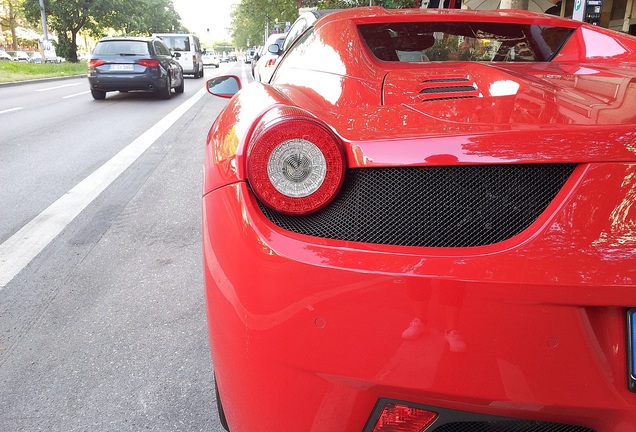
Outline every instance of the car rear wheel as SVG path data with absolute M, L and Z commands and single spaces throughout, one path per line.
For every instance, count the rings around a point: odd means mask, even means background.
M 104 100 L 106 96 L 106 92 L 97 90 L 91 89 L 91 93 L 93 98 L 96 100 Z
M 225 430 L 229 432 L 230 430 L 224 412 L 222 404 L 218 390 L 218 387 L 216 383 L 216 377 L 215 380 L 215 389 L 216 401 L 218 412 L 219 418 L 221 425 Z
M 181 83 L 179 86 L 175 87 L 175 92 L 180 94 L 184 92 L 184 80 L 182 76 Z
M 168 77 L 166 82 L 166 86 L 162 89 L 160 90 L 159 94 L 162 99 L 170 99 L 172 95 L 172 90 L 171 85 L 172 85 L 170 77 Z

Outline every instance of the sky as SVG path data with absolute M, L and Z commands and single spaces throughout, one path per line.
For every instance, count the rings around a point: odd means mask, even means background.
M 180 16 L 183 24 L 192 32 L 197 34 L 201 40 L 212 42 L 225 40 L 230 42 L 231 38 L 228 29 L 231 23 L 230 13 L 232 9 L 232 5 L 238 2 L 238 0 L 172 0 L 175 9 Z

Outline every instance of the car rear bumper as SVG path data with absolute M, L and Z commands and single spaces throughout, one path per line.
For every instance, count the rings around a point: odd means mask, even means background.
M 423 248 L 374 245 L 315 238 L 281 230 L 264 217 L 245 183 L 220 188 L 203 197 L 203 249 L 209 329 L 214 365 L 225 412 L 232 430 L 271 432 L 281 429 L 304 431 L 362 431 L 380 398 L 482 414 L 585 426 L 597 432 L 636 431 L 636 394 L 629 391 L 627 383 L 626 309 L 636 305 L 633 263 L 636 252 L 636 235 L 613 244 L 620 236 L 611 215 L 622 202 L 633 202 L 635 166 L 625 166 L 621 193 L 602 205 L 583 198 L 607 190 L 608 171 L 620 172 L 616 165 L 588 172 L 585 180 L 576 184 L 556 211 L 531 226 L 526 233 L 499 244 L 472 248 Z
M 100 91 L 157 91 L 166 87 L 167 82 L 165 77 L 157 77 L 145 75 L 126 75 L 122 74 L 116 75 L 109 75 L 101 74 L 98 76 L 89 76 L 89 83 L 91 88 Z

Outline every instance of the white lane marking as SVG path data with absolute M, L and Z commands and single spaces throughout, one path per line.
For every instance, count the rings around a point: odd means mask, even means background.
M 241 73 L 241 78 L 243 87 L 244 86 L 248 84 L 248 80 L 246 72 L 246 67 L 244 62 L 242 62 Z
M 75 97 L 83 95 L 90 93 L 90 90 L 89 90 L 87 91 L 86 91 L 70 95 L 64 96 L 63 95 L 62 99 L 66 99 Z
M 81 85 L 84 83 L 78 83 L 68 84 L 62 85 L 36 90 L 38 92 L 43 92 L 57 89 L 75 86 Z
M 0 110 L 0 114 L 2 114 L 12 112 L 18 111 L 24 109 L 24 107 L 18 107 L 9 109 L 1 111 Z
M 54 239 L 59 235 L 61 231 L 138 158 L 171 126 L 205 94 L 206 90 L 202 88 L 193 96 L 170 113 L 123 149 L 116 155 L 60 198 L 0 245 L 0 291 L 25 267 Z

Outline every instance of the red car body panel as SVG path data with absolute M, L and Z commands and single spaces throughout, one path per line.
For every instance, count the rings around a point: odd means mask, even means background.
M 471 12 L 447 10 L 428 12 L 368 8 L 332 13 L 318 21 L 313 32 L 334 55 L 320 59 L 322 70 L 294 63 L 294 58 L 283 58 L 270 85 L 251 83 L 231 99 L 210 130 L 206 152 L 202 207 L 204 265 L 211 349 L 223 408 L 231 431 L 363 431 L 379 398 L 482 414 L 577 425 L 599 432 L 636 432 L 636 393 L 629 391 L 625 310 L 636 303 L 636 39 L 573 21 L 518 11 Z M 274 106 L 297 106 L 324 122 L 343 140 L 349 169 L 473 165 L 575 163 L 576 169 L 540 216 L 523 232 L 498 243 L 472 247 L 422 247 L 375 244 L 310 236 L 282 229 L 264 216 L 249 185 L 246 163 L 251 138 L 258 121 Z M 551 62 L 501 63 L 388 64 L 373 57 L 360 39 L 355 26 L 361 23 L 440 20 L 459 21 L 470 19 L 551 24 L 574 29 L 574 33 Z M 425 75 L 469 75 L 481 98 L 447 100 L 422 109 L 416 83 Z M 488 94 L 500 83 L 514 83 L 511 94 Z M 446 336 L 452 328 L 463 341 L 455 347 Z M 407 332 L 416 321 L 420 326 L 415 336 Z

